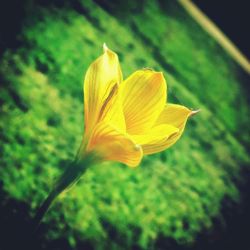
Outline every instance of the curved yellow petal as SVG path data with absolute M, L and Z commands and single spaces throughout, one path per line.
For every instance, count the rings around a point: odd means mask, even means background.
M 165 150 L 168 146 L 169 148 L 169 141 L 171 141 L 171 138 L 176 135 L 179 131 L 179 129 L 171 125 L 163 124 L 165 125 L 159 125 L 152 128 L 151 129 L 147 134 L 139 135 L 133 135 L 132 137 L 137 144 L 141 145 L 141 146 L 143 150 L 143 154 L 147 155 L 150 154 L 156 153 Z
M 166 124 L 171 125 L 178 128 L 179 132 L 170 137 L 168 141 L 168 147 L 169 147 L 175 143 L 181 136 L 184 130 L 187 120 L 191 115 L 196 113 L 198 111 L 193 111 L 189 109 L 184 106 L 175 104 L 167 104 L 165 108 L 161 113 L 156 122 L 156 126 L 162 124 Z
M 176 104 L 166 104 L 165 108 L 164 109 L 159 116 L 156 122 L 156 124 L 170 124 L 180 129 L 181 130 L 183 130 L 186 122 L 189 116 L 196 111 L 193 111 L 184 106 Z
M 116 161 L 124 163 L 129 166 L 134 167 L 139 164 L 141 160 L 143 155 L 142 150 L 140 146 L 135 144 L 133 140 L 127 135 L 118 131 L 111 125 L 104 122 L 101 122 L 96 126 L 90 139 L 89 143 L 87 147 L 87 151 L 91 152 L 92 151 L 97 153 L 101 159 L 106 160 Z
M 123 108 L 127 130 L 128 134 L 142 134 L 152 127 L 160 113 L 164 108 L 166 101 L 166 83 L 162 73 L 149 70 L 139 70 L 134 73 L 129 77 L 120 85 Z
M 123 111 L 122 104 L 120 96 L 121 94 L 118 88 L 118 92 L 116 95 L 109 103 L 109 107 L 107 107 L 107 112 L 105 112 L 103 121 L 110 124 L 116 129 L 123 133 L 126 133 L 126 128 L 125 119 Z
M 118 56 L 114 52 L 110 50 L 104 45 L 104 54 L 94 61 L 90 66 L 87 71 L 84 82 L 84 102 L 85 124 L 85 133 L 89 134 L 97 122 L 102 120 L 105 116 L 104 113 L 107 113 L 110 106 L 108 103 L 113 99 L 114 99 L 117 93 L 117 88 L 118 84 L 122 81 L 122 74 L 119 63 Z

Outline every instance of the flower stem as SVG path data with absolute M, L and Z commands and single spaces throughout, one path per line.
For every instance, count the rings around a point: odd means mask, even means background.
M 96 161 L 96 157 L 92 154 L 88 154 L 90 155 L 85 155 L 84 159 L 74 161 L 69 165 L 61 176 L 56 183 L 54 187 L 47 197 L 38 209 L 33 221 L 34 229 L 34 231 L 37 231 L 42 220 L 49 208 L 53 201 L 64 191 L 70 187 L 77 182 L 90 165 L 94 164 Z
M 37 212 L 33 220 L 34 230 L 35 231 L 37 231 L 44 216 L 48 210 L 50 206 L 54 200 L 59 194 L 56 194 L 58 193 L 52 191 L 44 201 L 37 211 Z

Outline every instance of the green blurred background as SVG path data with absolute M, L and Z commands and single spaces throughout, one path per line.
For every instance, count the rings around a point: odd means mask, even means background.
M 164 72 L 168 85 L 168 101 L 181 104 L 195 109 L 199 108 L 203 111 L 188 122 L 184 135 L 176 145 L 162 153 L 145 157 L 139 168 L 131 169 L 119 163 L 106 163 L 90 168 L 76 186 L 59 197 L 46 216 L 37 235 L 31 237 L 33 250 L 48 249 L 58 250 L 81 249 L 221 249 L 234 249 L 248 231 L 243 222 L 250 216 L 245 212 L 249 205 L 245 202 L 249 169 L 249 98 L 247 94 L 249 78 L 211 37 L 174 1 L 109 1 L 105 0 L 41 1 L 28 0 L 18 5 L 21 9 L 18 25 L 11 27 L 15 32 L 13 40 L 2 46 L 0 68 L 0 195 L 0 249 L 17 249 L 16 245 L 27 233 L 36 209 L 46 196 L 54 182 L 73 158 L 81 141 L 83 130 L 83 98 L 82 87 L 84 75 L 89 64 L 102 53 L 103 41 L 119 55 L 124 77 L 141 68 L 148 67 Z

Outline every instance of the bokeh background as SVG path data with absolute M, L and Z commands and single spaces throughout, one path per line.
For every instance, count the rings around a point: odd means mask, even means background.
M 17 22 L 0 24 L 10 36 L 1 37 L 0 92 L 0 250 L 17 249 L 19 242 L 27 236 L 36 209 L 46 196 L 56 179 L 73 158 L 81 141 L 83 130 L 83 98 L 82 87 L 84 75 L 89 64 L 102 53 L 103 42 L 118 53 L 125 78 L 139 68 L 148 67 L 164 72 L 168 85 L 168 101 L 181 104 L 195 109 L 199 108 L 203 111 L 188 122 L 184 135 L 176 145 L 161 153 L 146 157 L 138 168 L 132 169 L 117 163 L 106 163 L 90 168 L 75 187 L 58 198 L 46 216 L 37 234 L 30 234 L 31 249 L 65 250 L 102 249 L 167 249 L 172 250 L 197 249 L 242 249 L 249 236 L 249 196 L 247 192 L 249 180 L 249 121 L 249 76 L 225 52 L 186 12 L 176 1 L 106 1 L 102 0 L 44 1 L 26 0 L 9 3 L 8 10 L 13 10 Z

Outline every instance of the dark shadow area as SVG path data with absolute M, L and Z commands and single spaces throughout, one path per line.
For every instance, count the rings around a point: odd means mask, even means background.
M 50 240 L 47 239 L 46 236 L 49 230 L 52 225 L 41 223 L 37 231 L 34 229 L 33 220 L 29 214 L 30 208 L 25 202 L 19 201 L 9 197 L 7 193 L 3 189 L 0 185 L 0 195 L 1 199 L 0 210 L 0 249 L 3 250 L 18 250 L 16 249 L 25 250 L 68 250 L 72 249 L 67 239 L 63 238 Z M 87 241 L 82 240 L 77 243 L 76 249 L 87 249 L 92 250 L 93 246 Z
M 21 1 L 17 0 L 12 0 L 8 1 L 1 1 L 0 4 L 0 57 L 6 48 L 16 49 L 22 45 L 21 39 L 20 41 L 19 36 L 22 29 L 23 22 L 29 14 L 33 13 L 37 6 L 41 6 L 45 7 L 52 6 L 61 7 L 67 5 L 67 1 L 53 0 L 52 1 L 46 0 L 25 0 Z
M 211 231 L 205 231 L 198 235 L 196 242 L 192 250 L 225 250 L 223 249 L 232 250 L 241 250 L 248 249 L 250 233 L 249 227 L 250 223 L 250 194 L 246 192 L 250 185 L 250 172 L 248 171 L 246 166 L 242 166 L 242 176 L 245 176 L 244 180 L 238 183 L 238 187 L 240 191 L 241 196 L 241 200 L 240 204 L 235 203 L 230 200 L 226 197 L 224 199 L 221 206 L 221 213 L 223 217 L 223 222 L 216 219 L 214 221 L 214 225 Z
M 249 2 L 243 0 L 237 1 L 216 1 L 192 0 L 207 16 L 213 20 L 213 21 L 239 48 L 249 59 L 250 57 L 250 50 L 249 46 L 250 42 L 250 37 L 248 34 L 250 20 L 249 13 Z
M 1 1 L 0 6 L 0 54 L 2 53 L 5 48 L 16 48 L 19 44 L 17 37 L 17 35 L 20 31 L 22 26 L 22 20 L 24 19 L 25 15 L 25 3 L 24 5 L 22 1 L 15 0 L 11 0 L 13 1 Z

